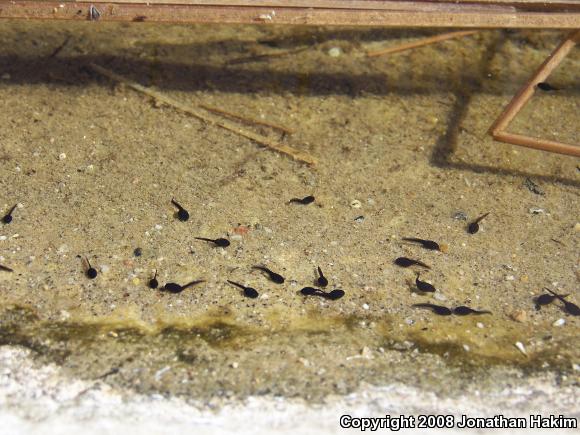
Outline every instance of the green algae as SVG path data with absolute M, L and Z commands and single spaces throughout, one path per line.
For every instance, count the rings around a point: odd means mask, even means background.
M 0 312 L 0 345 L 22 346 L 32 351 L 34 357 L 43 362 L 51 362 L 61 366 L 74 376 L 90 379 L 106 379 L 110 383 L 144 392 L 161 392 L 203 397 L 223 394 L 244 396 L 266 391 L 278 394 L 298 395 L 295 385 L 301 375 L 305 387 L 304 396 L 321 398 L 337 391 L 353 391 L 361 381 L 382 383 L 416 376 L 413 366 L 427 360 L 434 370 L 416 381 L 422 383 L 437 382 L 436 372 L 453 371 L 459 383 L 475 377 L 485 377 L 489 370 L 495 368 L 517 369 L 527 374 L 542 372 L 556 372 L 560 375 L 571 374 L 571 356 L 559 349 L 566 343 L 554 342 L 550 348 L 524 356 L 515 349 L 497 353 L 484 349 L 466 350 L 461 341 L 447 340 L 416 328 L 404 334 L 393 327 L 393 319 L 385 320 L 355 316 L 323 318 L 313 315 L 282 325 L 272 324 L 268 327 L 237 324 L 230 314 L 220 317 L 213 314 L 188 325 L 179 323 L 146 329 L 138 325 L 124 325 L 117 322 L 42 321 L 30 308 L 12 307 Z M 288 357 L 294 353 L 307 366 L 335 367 L 327 379 L 303 373 L 302 363 L 289 364 Z M 240 357 L 247 368 L 241 376 L 231 372 Z M 364 348 L 377 350 L 376 357 L 365 358 Z M 132 367 L 139 374 L 126 377 L 125 367 Z M 267 370 L 268 366 L 280 368 L 276 376 Z M 317 360 L 325 357 L 337 359 L 331 363 Z M 373 328 L 361 327 L 373 323 L 380 326 Z M 502 337 L 502 341 L 508 342 L 514 337 Z M 456 330 L 461 331 L 464 327 L 460 321 Z M 166 372 L 162 382 L 156 379 Z M 317 355 L 316 360 L 310 361 L 311 355 Z M 445 330 L 448 335 L 450 323 Z

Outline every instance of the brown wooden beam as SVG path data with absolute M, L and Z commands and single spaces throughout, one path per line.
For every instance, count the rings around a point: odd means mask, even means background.
M 519 28 L 580 28 L 580 5 L 579 1 L 495 0 L 461 1 L 431 0 L 392 0 L 388 1 L 368 0 L 322 0 L 316 1 L 290 0 L 286 1 L 268 0 L 245 1 L 237 0 L 228 1 L 222 0 L 204 1 L 182 0 L 178 4 L 171 0 L 161 0 L 142 3 L 132 0 L 117 2 L 98 0 L 91 2 L 20 1 L 0 0 L 0 19 L 38 19 L 151 22 L 188 23 L 244 23 L 300 25 L 340 25 L 406 27 Z

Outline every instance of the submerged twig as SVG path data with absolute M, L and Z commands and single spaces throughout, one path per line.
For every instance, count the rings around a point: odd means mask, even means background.
M 48 57 L 51 58 L 55 57 L 64 49 L 71 39 L 72 36 L 71 35 L 67 35 L 64 40 L 60 45 L 56 47 Z
M 455 38 L 466 36 L 478 33 L 478 30 L 470 30 L 466 31 L 458 31 L 446 33 L 429 37 L 413 42 L 399 45 L 375 51 L 367 52 L 367 57 L 374 57 L 408 50 L 421 47 Z
M 287 50 L 270 52 L 268 53 L 257 54 L 249 56 L 237 58 L 230 60 L 225 63 L 228 65 L 232 65 L 258 61 L 271 58 L 278 57 L 282 57 L 288 55 L 299 53 L 311 48 L 313 48 L 310 46 L 306 47 L 301 47 Z
M 277 142 L 263 135 L 247 130 L 232 123 L 201 112 L 195 108 L 175 100 L 155 90 L 148 88 L 94 63 L 88 65 L 96 72 L 130 87 L 135 90 L 173 107 L 208 123 L 213 124 L 247 138 L 281 153 L 289 155 L 295 159 L 312 165 L 316 163 L 314 157 L 307 153 Z
M 260 125 L 272 128 L 283 132 L 287 134 L 292 134 L 295 132 L 283 126 L 265 121 L 258 120 L 250 118 L 231 112 L 222 109 L 207 105 L 203 104 L 199 104 L 199 107 L 208 111 L 230 117 L 234 118 L 247 123 Z

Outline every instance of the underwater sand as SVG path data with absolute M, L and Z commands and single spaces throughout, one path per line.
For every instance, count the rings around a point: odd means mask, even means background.
M 15 273 L 0 273 L 0 343 L 8 349 L 26 348 L 36 367 L 55 367 L 61 377 L 147 397 L 158 394 L 204 407 L 234 406 L 256 396 L 320 404 L 368 389 L 393 386 L 464 403 L 533 384 L 539 376 L 545 387 L 544 403 L 573 403 L 563 410 L 577 416 L 580 361 L 579 320 L 562 311 L 560 302 L 536 311 L 533 300 L 546 286 L 579 304 L 580 175 L 577 159 L 493 142 L 485 132 L 514 93 L 556 45 L 562 34 L 544 31 L 491 31 L 387 57 L 367 58 L 364 51 L 393 45 L 441 31 L 368 29 L 229 26 L 174 26 L 76 23 L 0 22 L 0 211 L 19 203 L 12 223 L 0 226 L 0 264 L 12 267 Z M 187 104 L 206 104 L 285 126 L 295 132 L 284 137 L 265 127 L 254 130 L 316 156 L 318 165 L 310 167 L 215 126 L 211 126 L 96 74 L 86 67 L 92 61 Z M 562 91 L 538 93 L 509 130 L 572 143 L 579 143 L 579 50 L 574 50 L 548 81 Z M 332 288 L 345 289 L 345 297 L 337 301 L 302 297 L 298 290 L 314 284 L 317 265 L 323 268 Z M 438 287 L 434 296 L 414 292 L 415 272 L 392 264 L 399 255 L 418 259 L 432 266 L 420 276 Z M 440 317 L 411 305 L 426 302 L 449 306 L 467 305 L 493 315 Z M 208 282 L 172 296 L 146 286 L 156 269 L 160 283 L 204 279 Z M 428 251 L 401 241 L 401 237 L 421 237 L 449 245 L 446 253 Z M 287 277 L 284 285 L 273 284 L 251 266 L 262 264 Z M 247 300 L 226 278 L 257 288 L 261 297 Z M 193 239 L 197 236 L 230 238 L 232 244 L 224 250 Z M 170 201 L 174 197 L 191 212 L 189 222 L 177 221 Z M 476 235 L 466 233 L 467 222 L 490 211 Z M 86 279 L 80 254 L 101 272 L 95 280 Z M 289 199 L 313 194 L 317 202 L 306 206 L 288 203 Z M 254 56 L 301 48 L 305 50 L 275 58 Z M 18 394 L 4 401 L 8 409 L 19 408 Z M 519 309 L 526 312 L 523 323 L 512 318 Z M 528 178 L 538 186 L 540 194 L 530 191 Z M 468 220 L 453 218 L 463 211 Z M 525 356 L 514 343 L 523 343 Z M 69 37 L 60 52 L 50 56 Z

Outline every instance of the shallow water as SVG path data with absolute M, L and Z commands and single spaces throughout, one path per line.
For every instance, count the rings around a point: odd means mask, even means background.
M 365 51 L 436 33 L 424 30 L 345 29 L 233 26 L 179 26 L 0 22 L 0 178 L 3 210 L 20 201 L 11 224 L 0 227 L 0 261 L 16 271 L 0 274 L 0 343 L 28 347 L 42 363 L 57 362 L 72 376 L 93 379 L 147 393 L 156 392 L 193 398 L 237 398 L 265 394 L 321 400 L 331 394 L 347 394 L 363 384 L 383 385 L 400 382 L 450 395 L 499 386 L 516 372 L 523 377 L 539 372 L 553 373 L 558 386 L 578 383 L 578 320 L 562 312 L 559 302 L 536 311 L 532 300 L 545 286 L 570 295 L 569 300 L 578 303 L 579 173 L 576 159 L 495 143 L 485 134 L 488 127 L 518 88 L 558 42 L 559 32 L 492 31 L 388 57 L 368 59 Z M 190 105 L 205 104 L 286 126 L 295 132 L 284 137 L 262 126 L 255 130 L 315 156 L 320 163 L 311 168 L 234 134 L 206 124 L 87 70 L 91 61 Z M 577 49 L 549 80 L 562 91 L 537 94 L 510 130 L 578 143 Z M 299 296 L 301 287 L 313 284 L 320 264 L 334 287 L 345 289 L 346 296 L 336 302 Z M 399 255 L 422 260 L 433 268 L 421 274 L 438 288 L 434 296 L 414 292 L 415 273 L 392 264 Z M 421 302 L 488 309 L 493 315 L 443 318 L 411 306 Z M 171 296 L 145 286 L 156 268 L 161 282 L 206 279 L 208 283 Z M 422 237 L 448 244 L 447 253 L 430 252 L 402 242 L 400 237 Z M 284 286 L 276 286 L 250 267 L 262 263 L 288 278 Z M 466 233 L 467 221 L 452 218 L 460 210 L 471 219 L 491 211 L 477 235 Z M 224 280 L 232 279 L 260 289 L 260 299 L 247 300 Z M 227 236 L 233 241 L 228 249 L 214 248 L 193 238 Z M 86 279 L 79 255 L 87 256 L 100 273 L 95 281 Z M 173 196 L 191 212 L 186 224 L 174 218 Z M 314 194 L 317 202 L 307 206 L 288 204 L 288 199 Z M 513 321 L 514 310 L 525 310 L 525 322 Z M 538 185 L 540 195 L 529 190 L 528 178 Z M 514 346 L 523 343 L 526 356 Z

